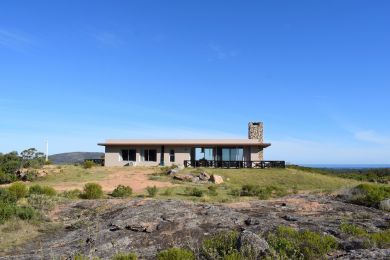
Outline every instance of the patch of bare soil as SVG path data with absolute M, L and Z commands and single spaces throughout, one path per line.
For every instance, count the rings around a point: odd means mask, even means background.
M 107 169 L 107 177 L 102 180 L 92 181 L 101 185 L 104 191 L 109 192 L 113 190 L 119 185 L 129 186 L 134 190 L 132 191 L 136 193 L 144 191 L 146 187 L 151 186 L 156 186 L 157 188 L 161 188 L 173 186 L 173 184 L 169 182 L 154 181 L 149 179 L 154 170 L 149 169 L 125 168 L 114 168 L 112 169 Z M 86 182 L 79 183 L 60 183 L 51 186 L 57 190 L 62 190 L 60 191 L 68 190 L 77 189 L 82 189 Z

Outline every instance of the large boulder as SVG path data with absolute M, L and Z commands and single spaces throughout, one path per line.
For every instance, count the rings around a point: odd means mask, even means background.
M 167 171 L 167 175 L 174 175 L 178 173 L 179 173 L 179 169 L 177 168 L 172 168 L 174 169 L 170 169 Z
M 191 182 L 193 182 L 194 178 L 195 177 L 189 174 L 183 175 L 185 174 L 177 174 L 176 176 L 175 174 L 173 178 L 177 180 Z
M 200 180 L 204 181 L 208 181 L 210 179 L 210 175 L 205 172 L 201 172 L 198 177 L 199 177 Z
M 222 177 L 218 175 L 213 174 L 212 176 L 211 174 L 210 181 L 211 181 L 216 184 L 222 184 L 224 182 Z
M 251 231 L 245 230 L 241 232 L 238 240 L 238 247 L 239 251 L 243 253 L 247 253 L 256 257 L 256 259 L 263 255 L 265 255 L 269 249 L 269 246 L 266 240 L 262 239 L 261 237 Z
M 390 199 L 386 199 L 382 201 L 381 201 L 379 205 L 379 208 L 385 211 L 390 211 Z

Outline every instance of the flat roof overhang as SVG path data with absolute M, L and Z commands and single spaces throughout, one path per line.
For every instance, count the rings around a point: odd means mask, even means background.
M 269 143 L 262 143 L 255 139 L 129 139 L 127 140 L 107 140 L 103 143 L 98 143 L 98 145 L 103 146 L 144 146 L 163 145 L 186 146 L 254 146 L 266 148 L 272 145 Z

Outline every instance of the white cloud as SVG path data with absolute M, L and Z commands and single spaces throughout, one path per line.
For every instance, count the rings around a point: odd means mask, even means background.
M 385 145 L 390 145 L 390 137 L 381 135 L 372 130 L 368 130 L 364 131 L 359 131 L 354 134 L 355 138 L 360 141 L 370 142 L 373 143 Z

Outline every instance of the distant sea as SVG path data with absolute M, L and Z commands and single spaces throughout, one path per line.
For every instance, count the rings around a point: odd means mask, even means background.
M 323 168 L 342 169 L 359 169 L 378 168 L 390 168 L 390 164 L 299 164 L 302 166 L 316 168 Z

